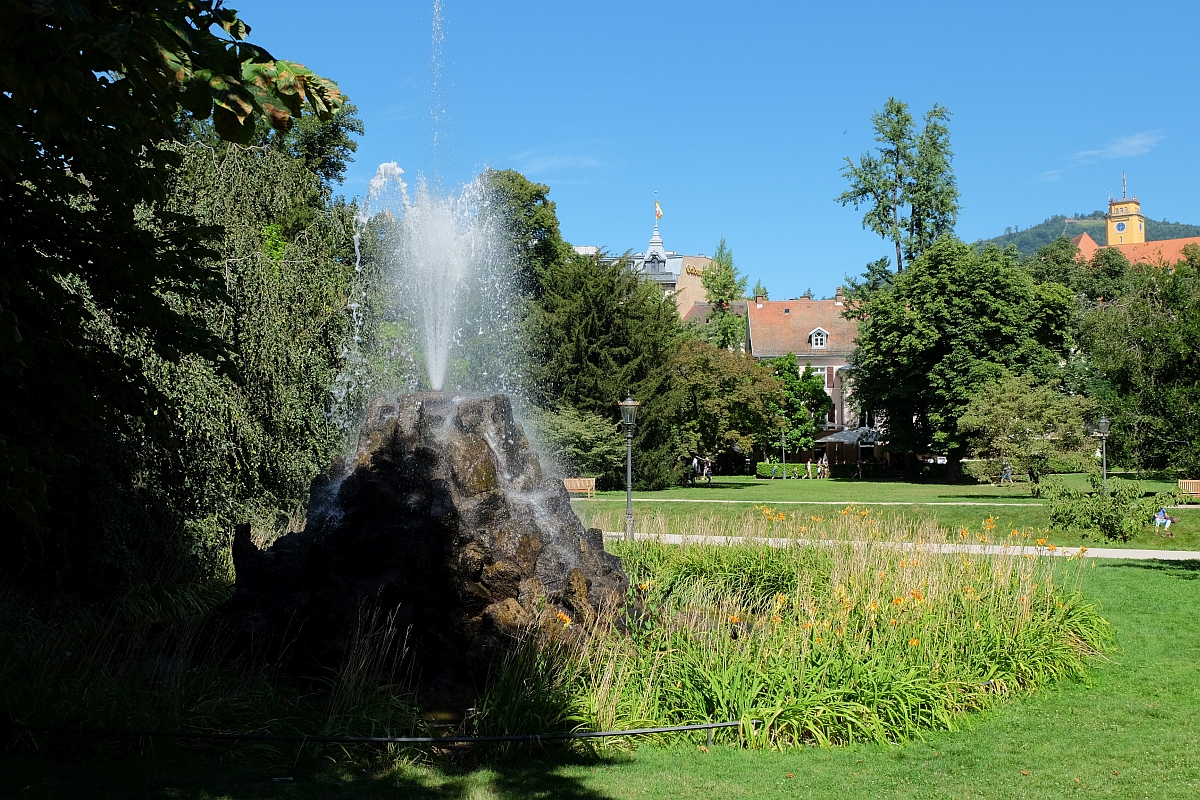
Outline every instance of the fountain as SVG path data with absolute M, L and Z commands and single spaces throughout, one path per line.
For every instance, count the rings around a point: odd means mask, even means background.
M 375 237 L 402 293 L 397 304 L 418 333 L 429 391 L 405 394 L 394 400 L 377 399 L 370 405 L 351 455 L 315 481 L 306 526 L 261 551 L 251 540 L 249 526 L 238 527 L 233 548 L 237 592 L 222 615 L 247 641 L 262 642 L 288 635 L 294 664 L 304 671 L 337 666 L 362 615 L 388 619 L 404 635 L 423 696 L 442 706 L 464 708 L 477 695 L 506 647 L 523 635 L 540 630 L 561 634 L 565 621 L 582 630 L 621 609 L 629 586 L 619 559 L 605 552 L 600 530 L 585 530 L 572 510 L 562 480 L 546 473 L 515 417 L 508 394 L 445 392 L 451 361 L 463 362 L 455 381 L 477 378 L 489 390 L 515 376 L 507 335 L 496 335 L 482 308 L 493 314 L 507 312 L 505 240 L 480 179 L 454 194 L 437 197 L 423 184 L 411 197 L 395 163 L 381 166 L 358 221 Z M 464 333 L 462 319 L 469 316 L 473 325 Z

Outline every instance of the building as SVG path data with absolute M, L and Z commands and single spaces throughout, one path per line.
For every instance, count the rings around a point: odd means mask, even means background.
M 826 390 L 834 404 L 826 424 L 829 429 L 857 426 L 857 415 L 850 405 L 850 389 L 847 379 L 848 358 L 855 349 L 857 322 L 844 318 L 845 305 L 843 293 L 839 286 L 834 300 L 818 300 L 806 297 L 784 301 L 772 301 L 760 296 L 747 303 L 747 352 L 759 359 L 772 358 L 794 353 L 802 367 L 810 363 L 815 370 L 824 373 Z
M 1183 248 L 1190 244 L 1200 245 L 1200 237 L 1190 237 L 1146 242 L 1146 220 L 1141 211 L 1139 198 L 1125 196 L 1123 175 L 1123 196 L 1119 199 L 1109 199 L 1109 211 L 1106 217 L 1106 242 L 1104 246 L 1117 249 L 1132 263 L 1143 263 L 1166 267 L 1184 259 Z M 1102 247 L 1089 235 L 1083 232 L 1070 240 L 1079 248 L 1081 258 L 1090 261 Z
M 646 251 L 633 254 L 632 268 L 659 284 L 666 296 L 673 296 L 680 318 L 686 317 L 695 303 L 704 301 L 706 297 L 702 282 L 702 276 L 711 259 L 703 255 L 689 256 L 666 250 L 656 222 Z
M 704 271 L 712 260 L 704 255 L 685 255 L 666 250 L 656 222 L 646 250 L 632 255 L 631 268 L 659 285 L 665 296 L 673 297 L 680 319 L 687 319 L 695 304 L 705 302 L 706 296 L 702 281 Z M 595 256 L 601 251 L 597 246 L 575 246 L 574 251 L 582 255 Z

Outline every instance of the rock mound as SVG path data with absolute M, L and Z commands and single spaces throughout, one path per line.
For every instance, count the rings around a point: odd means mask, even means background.
M 356 460 L 341 471 L 342 481 L 326 476 L 315 483 L 313 496 L 330 498 L 325 504 L 315 502 L 304 531 L 282 537 L 264 551 L 251 542 L 248 525 L 239 527 L 233 547 L 237 592 L 222 614 L 235 629 L 259 642 L 286 635 L 294 637 L 291 647 L 305 667 L 333 667 L 343 659 L 351 633 L 364 612 L 394 614 L 394 625 L 404 634 L 418 681 L 427 694 L 462 699 L 481 688 L 489 668 L 523 629 L 554 623 L 559 612 L 585 624 L 623 604 L 628 584 L 618 558 L 604 551 L 601 531 L 581 527 L 561 481 L 545 476 L 504 395 L 468 400 L 439 392 L 401 396 L 395 403 L 375 402 L 361 433 Z

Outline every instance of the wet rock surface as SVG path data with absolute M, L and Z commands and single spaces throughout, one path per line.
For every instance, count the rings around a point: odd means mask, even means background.
M 282 537 L 264 551 L 251 542 L 248 526 L 238 527 L 233 547 L 237 592 L 220 617 L 250 641 L 287 640 L 292 663 L 304 668 L 335 667 L 344 658 L 356 624 L 368 614 L 378 619 L 391 615 L 400 637 L 406 639 L 413 676 L 428 697 L 450 704 L 481 689 L 489 669 L 521 633 L 539 625 L 560 625 L 559 611 L 584 624 L 623 605 L 628 583 L 618 558 L 605 552 L 600 530 L 585 530 L 572 510 L 561 480 L 545 476 L 504 395 L 464 400 L 441 392 L 401 396 L 395 403 L 375 402 L 362 430 L 355 462 L 342 472 L 344 480 L 325 477 L 314 484 L 314 506 L 304 530 Z

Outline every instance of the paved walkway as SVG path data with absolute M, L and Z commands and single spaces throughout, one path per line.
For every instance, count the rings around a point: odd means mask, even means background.
M 1087 557 L 1116 559 L 1183 561 L 1188 560 L 1200 560 L 1200 552 L 1141 549 L 1063 547 L 1050 547 L 945 543 L 875 542 L 853 541 L 856 546 L 874 545 L 902 550 L 916 550 L 922 552 L 1000 555 L 1021 555 L 1063 557 Z M 634 534 L 638 541 L 655 540 L 670 544 L 690 544 L 729 545 L 749 542 L 766 544 L 772 547 L 785 547 L 799 545 L 831 546 L 844 543 L 837 540 L 815 540 L 780 538 L 747 539 L 738 537 L 668 534 Z M 623 534 L 616 532 L 604 532 L 607 540 L 619 540 Z

